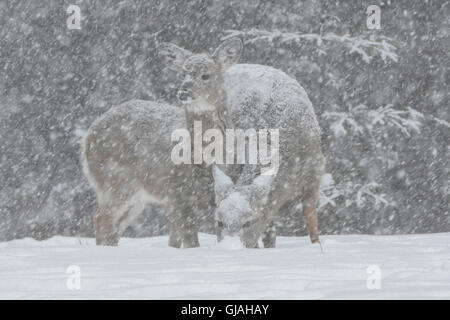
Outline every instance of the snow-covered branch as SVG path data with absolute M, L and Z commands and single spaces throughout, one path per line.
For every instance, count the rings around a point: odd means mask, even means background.
M 370 110 L 368 113 L 368 129 L 370 130 L 374 127 L 378 125 L 389 125 L 394 127 L 400 130 L 404 134 L 408 137 L 411 135 L 410 132 L 414 131 L 418 133 L 420 130 L 421 120 L 423 119 L 423 115 L 419 112 L 415 110 L 410 108 L 406 111 L 394 109 L 392 104 L 390 104 L 385 106 L 377 108 L 376 110 Z
M 321 53 L 326 53 L 323 47 L 329 44 L 342 44 L 348 49 L 350 53 L 356 53 L 360 55 L 364 62 L 369 63 L 374 56 L 378 55 L 386 62 L 389 60 L 396 62 L 398 61 L 398 56 L 395 51 L 396 47 L 390 43 L 393 39 L 383 36 L 378 36 L 379 40 L 371 40 L 360 37 L 354 37 L 347 34 L 343 35 L 338 35 L 334 33 L 319 34 L 315 33 L 310 33 L 306 34 L 298 32 L 269 31 L 256 29 L 252 29 L 247 31 L 235 30 L 227 30 L 224 39 L 238 36 L 244 39 L 245 43 L 254 43 L 258 41 L 263 41 L 272 42 L 276 40 L 281 43 L 299 43 L 307 41 L 315 43 Z
M 336 187 L 335 182 L 333 178 L 331 173 L 325 173 L 322 179 L 321 186 L 321 188 L 319 198 L 319 209 L 328 205 L 335 207 L 337 206 L 335 199 L 342 195 L 343 193 L 337 188 Z
M 357 115 L 363 111 L 364 106 L 361 105 L 354 108 L 350 107 L 348 112 L 328 111 L 324 112 L 322 116 L 323 117 L 330 122 L 330 127 L 333 132 L 336 136 L 343 136 L 347 134 L 349 129 L 353 132 L 360 134 L 364 133 L 364 124 L 357 121 Z
M 376 207 L 388 206 L 390 203 L 385 194 L 381 192 L 382 186 L 374 181 L 363 184 L 355 184 L 349 181 L 336 184 L 331 173 L 326 173 L 323 177 L 321 187 L 319 201 L 319 209 L 327 206 L 336 207 L 336 199 L 342 197 L 345 201 L 345 208 L 354 205 L 359 208 L 366 206 L 366 204 L 371 203 Z
M 390 104 L 370 111 L 367 106 L 361 104 L 353 108 L 349 106 L 349 111 L 340 112 L 332 111 L 334 112 L 325 111 L 322 116 L 323 117 L 330 122 L 330 128 L 336 136 L 342 136 L 347 134 L 349 129 L 352 133 L 361 134 L 366 130 L 371 133 L 376 127 L 383 126 L 391 126 L 401 131 L 405 136 L 410 137 L 412 132 L 420 133 L 420 127 L 425 116 L 421 113 L 411 108 L 407 110 L 400 110 L 396 109 Z
M 376 191 L 380 186 L 380 185 L 373 181 L 363 185 L 355 185 L 359 189 L 356 193 L 356 205 L 361 208 L 369 199 L 370 198 L 374 201 L 374 205 L 377 206 L 384 205 L 388 205 L 389 203 L 386 199 L 386 195 L 381 193 L 377 193 Z

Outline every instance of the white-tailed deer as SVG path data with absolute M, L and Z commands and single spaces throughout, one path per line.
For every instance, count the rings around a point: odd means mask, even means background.
M 163 44 L 160 49 L 161 55 L 167 59 L 169 67 L 185 75 L 178 94 L 179 99 L 184 105 L 184 111 L 170 105 L 143 101 L 131 101 L 113 108 L 93 123 L 85 137 L 83 148 L 83 161 L 86 174 L 97 192 L 99 208 L 94 220 L 97 244 L 116 245 L 122 231 L 143 209 L 147 203 L 163 203 L 170 211 L 170 230 L 169 245 L 176 247 L 194 247 L 199 245 L 197 234 L 197 219 L 199 215 L 212 210 L 214 199 L 213 176 L 210 168 L 204 165 L 181 164 L 176 166 L 171 160 L 171 131 L 186 127 L 194 140 L 194 121 L 202 121 L 203 132 L 210 128 L 218 128 L 223 131 L 227 128 L 257 129 L 276 128 L 280 130 L 280 149 L 281 161 L 278 173 L 264 188 L 266 192 L 260 204 L 249 203 L 249 207 L 242 207 L 239 228 L 232 227 L 223 223 L 231 212 L 224 209 L 224 202 L 231 201 L 228 191 L 216 195 L 217 209 L 216 213 L 219 238 L 221 233 L 240 234 L 246 247 L 255 247 L 259 237 L 265 233 L 264 239 L 265 247 L 275 246 L 275 233 L 273 229 L 273 221 L 279 209 L 290 201 L 301 203 L 312 242 L 318 242 L 316 203 L 320 181 L 324 168 L 324 160 L 320 146 L 320 132 L 311 103 L 302 87 L 294 80 L 282 72 L 267 66 L 255 65 L 234 65 L 240 57 L 243 43 L 236 38 L 223 42 L 213 54 L 194 54 L 173 44 Z M 260 167 L 234 165 L 227 168 L 227 172 L 236 180 L 245 181 L 242 177 L 258 175 Z M 243 192 L 232 192 L 233 197 L 237 193 L 244 199 L 249 195 Z M 255 219 L 247 220 L 249 212 L 255 215 Z M 253 223 L 258 227 L 247 228 Z
M 260 176 L 261 166 L 246 165 L 238 175 L 232 172 L 230 175 L 235 183 L 229 184 L 230 180 L 220 178 L 216 184 L 216 218 L 219 222 L 219 238 L 227 234 L 240 236 L 244 246 L 255 247 L 261 235 L 265 247 L 275 247 L 276 231 L 274 221 L 278 213 L 283 207 L 288 206 L 303 213 L 312 243 L 319 242 L 318 223 L 316 204 L 318 200 L 320 184 L 325 168 L 325 159 L 321 150 L 320 129 L 311 103 L 304 89 L 293 79 L 284 73 L 271 67 L 256 65 L 235 65 L 228 70 L 226 83 L 227 91 L 230 96 L 228 105 L 231 122 L 235 128 L 248 129 L 274 128 L 279 129 L 279 163 L 278 172 L 272 176 L 266 175 Z M 244 209 L 237 216 L 229 207 L 229 203 L 239 196 Z
M 198 213 L 211 208 L 213 196 L 209 190 L 212 186 L 207 186 L 201 178 L 204 170 L 197 166 L 186 164 L 175 165 L 171 159 L 172 144 L 170 135 L 175 129 L 186 128 L 186 118 L 183 109 L 174 106 L 148 101 L 133 100 L 112 108 L 92 124 L 85 137 L 83 147 L 83 166 L 86 174 L 97 195 L 99 208 L 94 218 L 97 245 L 117 245 L 121 233 L 142 211 L 147 204 L 157 203 L 165 205 L 169 211 L 170 230 L 169 245 L 175 247 L 198 247 L 197 226 Z
M 194 54 L 173 44 L 163 44 L 161 54 L 169 59 L 170 67 L 185 75 L 178 96 L 185 103 L 187 114 L 187 124 L 190 128 L 194 119 L 200 120 L 208 115 L 213 124 L 209 127 L 251 129 L 264 129 L 269 128 L 280 129 L 280 166 L 277 174 L 269 180 L 265 178 L 257 179 L 261 166 L 237 165 L 226 166 L 225 170 L 232 179 L 221 179 L 229 183 L 216 182 L 216 215 L 219 240 L 224 233 L 232 235 L 240 235 L 243 242 L 247 247 L 255 247 L 259 237 L 263 236 L 264 247 L 274 247 L 276 234 L 273 222 L 278 211 L 285 205 L 295 203 L 298 210 L 303 212 L 312 242 L 319 242 L 316 207 L 321 179 L 324 172 L 325 160 L 321 150 L 320 129 L 311 103 L 304 89 L 293 79 L 281 71 L 267 66 L 252 64 L 236 64 L 242 51 L 242 42 L 236 38 L 231 38 L 222 43 L 213 55 L 203 54 Z M 234 180 L 237 185 L 229 184 Z M 256 183 L 250 183 L 256 178 Z
M 183 49 L 169 45 L 161 46 L 160 53 L 168 59 L 170 68 L 186 71 L 187 75 L 178 94 L 179 100 L 184 103 L 184 109 L 170 105 L 149 101 L 133 100 L 112 108 L 102 116 L 95 120 L 84 137 L 82 149 L 82 160 L 85 173 L 96 192 L 99 207 L 94 219 L 97 245 L 117 245 L 121 233 L 142 211 L 147 204 L 157 203 L 165 205 L 169 211 L 170 230 L 169 245 L 175 247 L 198 247 L 198 217 L 208 213 L 213 214 L 214 204 L 214 194 L 213 179 L 210 168 L 203 165 L 185 164 L 176 164 L 171 160 L 172 147 L 171 134 L 177 129 L 187 128 L 193 137 L 193 121 L 201 121 L 205 132 L 209 128 L 224 128 L 225 110 L 220 103 L 225 96 L 218 85 L 223 83 L 221 70 L 233 63 L 237 56 L 229 49 L 234 47 L 231 42 L 218 48 L 214 58 L 205 59 L 206 55 L 194 55 Z M 185 93 L 192 92 L 192 96 Z

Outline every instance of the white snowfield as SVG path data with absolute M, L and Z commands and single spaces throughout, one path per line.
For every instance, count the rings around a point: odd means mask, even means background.
M 42 242 L 26 239 L 0 243 L 0 299 L 232 299 L 450 299 L 450 232 L 440 234 L 385 236 L 354 235 L 322 236 L 323 255 L 318 245 L 311 245 L 307 237 L 279 237 L 276 249 L 230 249 L 235 246 L 216 245 L 215 236 L 200 234 L 201 247 L 193 249 L 174 249 L 167 246 L 167 237 L 132 239 L 122 239 L 118 247 L 96 247 L 92 238 L 81 238 L 56 237 Z M 80 289 L 76 290 L 78 269 L 80 273 Z M 381 277 L 378 282 L 378 270 Z

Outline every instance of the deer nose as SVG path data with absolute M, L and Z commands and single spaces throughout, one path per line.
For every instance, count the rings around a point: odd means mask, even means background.
M 237 223 L 228 223 L 230 224 L 225 224 L 225 230 L 227 234 L 231 236 L 238 235 L 240 233 L 241 229 L 239 224 Z
M 179 100 L 181 101 L 185 101 L 189 99 L 190 98 L 192 98 L 192 94 L 189 91 L 185 90 L 180 90 L 177 95 Z

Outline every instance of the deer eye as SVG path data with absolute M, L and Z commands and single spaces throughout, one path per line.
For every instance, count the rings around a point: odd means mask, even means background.
M 221 221 L 217 221 L 217 226 L 220 228 L 224 227 L 223 226 L 223 222 Z
M 250 221 L 248 221 L 242 225 L 243 228 L 247 228 L 250 227 Z
M 201 77 L 202 80 L 208 80 L 210 77 L 211 76 L 207 74 L 203 74 Z

